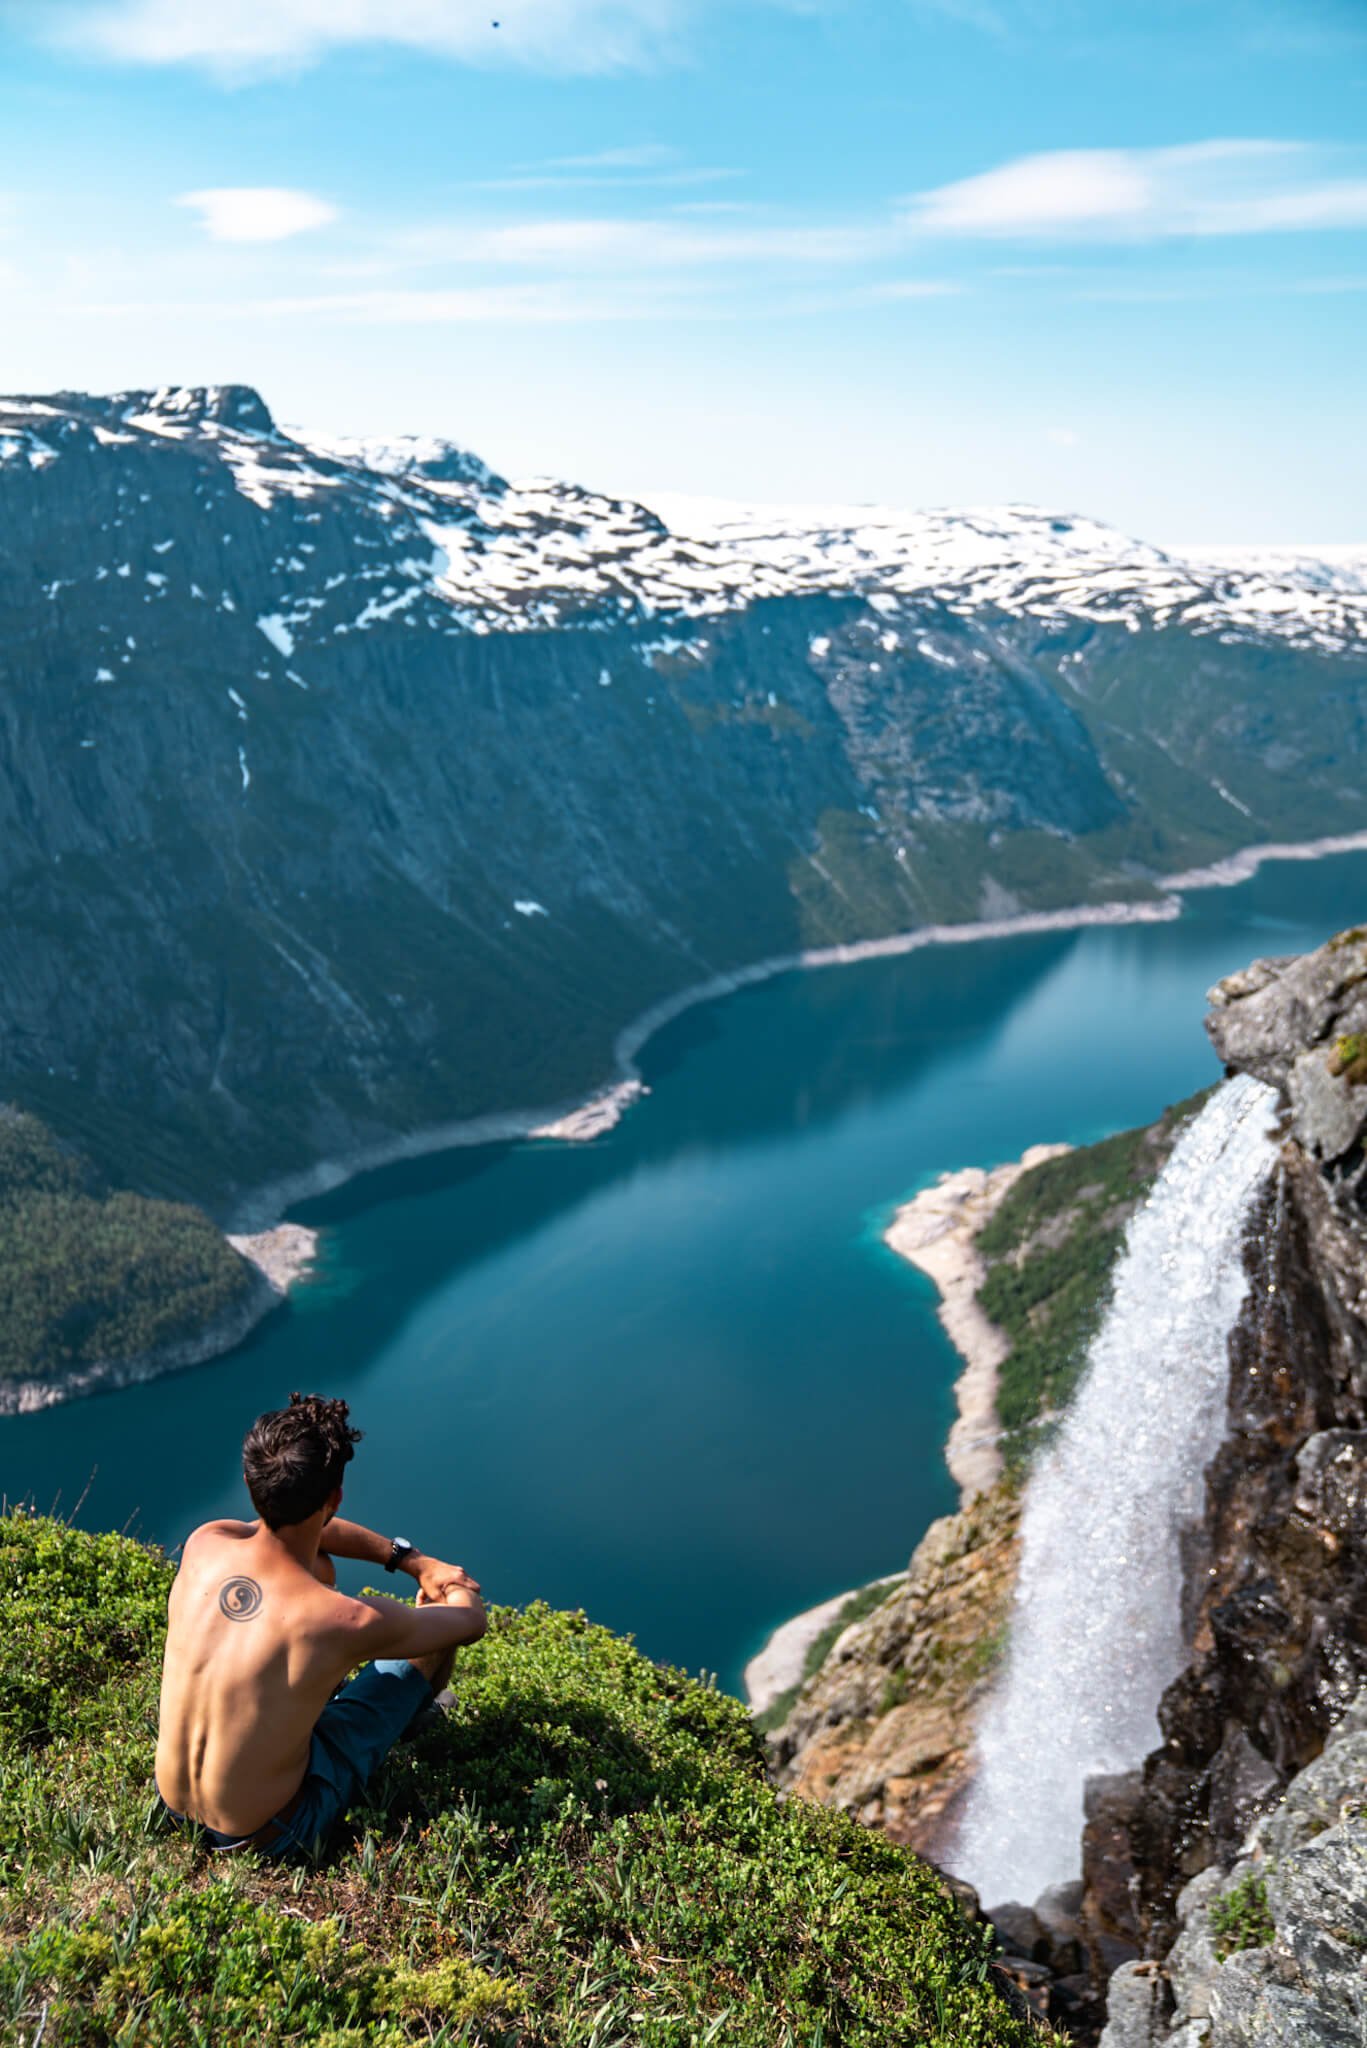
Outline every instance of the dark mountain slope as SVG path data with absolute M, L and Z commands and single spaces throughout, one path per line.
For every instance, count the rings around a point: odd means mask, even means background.
M 1308 642 L 1251 651 L 1302 679 L 1271 740 L 1220 714 L 1245 653 L 1222 648 L 1203 708 L 1187 682 L 1212 649 L 1207 626 L 1153 627 L 1173 674 L 1171 720 L 1207 720 L 1206 748 L 1231 781 L 1278 743 L 1311 763 L 1315 813 L 1270 770 L 1264 807 L 1246 817 L 1201 780 L 1200 748 L 1158 746 L 1159 684 L 1137 681 L 1130 624 L 1058 624 L 953 578 L 906 593 L 907 562 L 877 559 L 821 576 L 766 564 L 721 541 L 674 536 L 651 512 L 563 485 L 511 486 L 445 443 L 309 448 L 278 432 L 255 393 L 224 389 L 9 401 L 0 413 L 0 1090 L 84 1144 L 120 1180 L 229 1207 L 261 1183 L 439 1121 L 571 1097 L 611 1077 L 615 1033 L 646 1006 L 698 980 L 768 955 L 996 910 L 1150 892 L 1153 872 L 1275 832 L 1357 825 L 1363 664 L 1315 623 Z M 1003 546 L 1039 547 L 1033 515 L 1015 515 Z M 1354 759 L 1327 767 L 1331 729 Z

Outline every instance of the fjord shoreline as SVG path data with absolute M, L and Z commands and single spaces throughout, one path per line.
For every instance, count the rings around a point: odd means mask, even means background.
M 1169 922 L 1181 916 L 1181 892 L 1231 886 L 1250 878 L 1264 862 L 1320 859 L 1367 849 L 1366 833 L 1292 844 L 1255 844 L 1211 868 L 1159 882 L 1165 894 L 1140 901 L 1086 905 L 955 925 L 928 926 L 882 938 L 771 958 L 693 986 L 643 1012 L 620 1032 L 613 1046 L 618 1078 L 586 1097 L 547 1108 L 505 1111 L 437 1126 L 345 1156 L 255 1191 L 229 1221 L 232 1237 L 263 1241 L 282 1230 L 302 1230 L 281 1220 L 287 1208 L 381 1167 L 442 1152 L 536 1137 L 571 1143 L 586 1142 L 612 1129 L 646 1090 L 635 1060 L 650 1037 L 690 1009 L 784 974 L 900 956 L 924 948 L 1109 926 Z M 269 1280 L 264 1277 L 232 1314 L 189 1338 L 140 1357 L 98 1363 L 52 1380 L 13 1382 L 0 1390 L 0 1415 L 14 1415 L 154 1379 L 230 1353 L 281 1306 L 312 1264 L 318 1245 L 312 1232 L 306 1257 Z

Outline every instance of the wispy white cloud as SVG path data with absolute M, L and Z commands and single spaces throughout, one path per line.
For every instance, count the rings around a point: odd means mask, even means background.
M 1266 140 L 1229 139 L 1156 149 L 1059 150 L 1019 158 L 980 174 L 918 194 L 906 204 L 907 223 L 920 232 L 960 237 L 1112 239 L 1227 235 L 1367 226 L 1367 178 L 1325 175 L 1326 153 L 1303 144 Z
M 484 65 L 515 64 L 581 75 L 642 66 L 676 53 L 692 0 L 507 0 L 398 0 L 234 0 L 222 6 L 202 0 L 63 0 L 44 14 L 44 28 L 66 45 L 91 55 L 133 64 L 197 66 L 239 81 L 313 65 L 333 50 L 367 44 L 387 44 Z
M 90 317 L 161 320 L 190 316 L 221 322 L 307 322 L 314 317 L 330 325 L 430 327 L 448 325 L 538 326 L 605 321 L 677 318 L 680 307 L 668 290 L 638 288 L 609 281 L 593 285 L 551 281 L 535 283 L 424 289 L 378 288 L 356 291 L 253 296 L 221 301 L 148 299 L 88 301 L 77 310 Z
M 524 167 L 529 170 L 554 171 L 624 171 L 657 170 L 676 161 L 679 152 L 658 142 L 604 149 L 590 154 L 554 157 Z
M 947 280 L 923 279 L 898 279 L 878 282 L 868 287 L 865 296 L 874 301 L 894 302 L 946 297 L 958 295 L 964 288 L 961 284 Z
M 615 264 L 681 267 L 760 262 L 807 265 L 846 265 L 878 255 L 885 237 L 877 230 L 854 224 L 753 227 L 691 227 L 669 219 L 621 221 L 562 221 L 526 224 L 494 231 L 486 238 L 486 250 L 495 260 L 534 264 L 571 255 L 577 260 L 604 258 Z
M 472 181 L 470 189 L 489 191 L 621 190 L 627 187 L 685 187 L 706 186 L 745 175 L 739 169 L 720 167 L 679 167 L 674 169 L 631 173 L 551 171 L 518 173 Z
M 275 242 L 327 225 L 337 218 L 337 209 L 316 195 L 296 189 L 273 187 L 230 187 L 199 190 L 181 195 L 176 204 L 198 211 L 203 230 L 214 240 L 244 243 Z
M 1292 285 L 1290 289 L 1298 294 L 1311 295 L 1334 295 L 1344 293 L 1354 293 L 1367 290 L 1367 275 L 1359 274 L 1327 277 L 1303 280 Z
M 568 217 L 525 220 L 511 225 L 447 224 L 411 231 L 390 240 L 389 256 L 397 265 L 482 265 L 538 271 L 571 270 L 574 274 L 682 271 L 759 263 L 800 268 L 851 266 L 896 252 L 906 237 L 893 223 L 781 223 L 757 225 L 723 215 L 681 219 L 672 214 L 667 217 Z
M 757 202 L 749 200 L 698 200 L 673 202 L 669 209 L 671 214 L 692 217 L 737 217 L 757 214 L 762 210 Z
M 621 190 L 636 186 L 708 184 L 742 175 L 735 169 L 685 165 L 677 148 L 654 142 L 605 148 L 595 152 L 557 156 L 518 164 L 502 175 L 472 181 L 472 189 L 513 191 L 524 190 L 604 189 Z

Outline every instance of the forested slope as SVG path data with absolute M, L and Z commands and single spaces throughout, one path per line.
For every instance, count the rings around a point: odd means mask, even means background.
M 100 1366 L 133 1360 L 195 1336 L 236 1308 L 243 1308 L 261 1282 L 201 1209 L 109 1188 L 85 1159 L 59 1142 L 38 1119 L 0 1105 L 0 1392 L 6 1382 L 58 1380 Z

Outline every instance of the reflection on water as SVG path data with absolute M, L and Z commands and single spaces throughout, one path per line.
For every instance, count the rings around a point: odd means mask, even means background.
M 346 1395 L 366 1433 L 348 1485 L 348 1512 L 470 1564 L 498 1599 L 548 1598 L 635 1633 L 648 1651 L 734 1682 L 769 1626 L 796 1609 L 901 1564 L 930 1518 L 954 1505 L 941 1457 L 955 1367 L 924 1280 L 881 1248 L 878 1232 L 890 1206 L 943 1169 L 1002 1160 L 1043 1139 L 1086 1140 L 1142 1120 L 1216 1076 L 1200 1024 L 1208 985 L 1258 953 L 1298 951 L 1363 916 L 1367 855 L 1267 869 L 1243 887 L 1194 896 L 1180 923 L 1053 933 L 791 976 L 684 1015 L 647 1047 L 641 1061 L 652 1092 L 614 1133 L 586 1148 L 527 1142 L 407 1162 L 352 1184 L 296 1212 L 327 1231 L 323 1276 L 231 1358 L 153 1385 L 0 1424 L 0 1488 L 71 1503 L 96 1469 L 81 1519 L 174 1542 L 204 1515 L 243 1511 L 236 1451 L 252 1415 L 303 1386 Z

